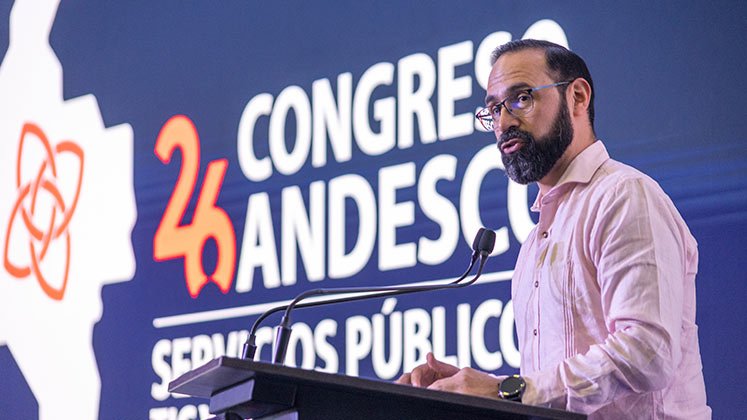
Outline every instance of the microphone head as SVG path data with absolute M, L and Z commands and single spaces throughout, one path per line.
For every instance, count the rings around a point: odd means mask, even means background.
M 482 256 L 487 256 L 493 251 L 495 243 L 496 235 L 492 230 L 484 229 L 480 238 L 478 246 L 478 250 Z
M 480 242 L 485 231 L 485 228 L 481 227 L 478 231 L 474 239 L 472 244 L 472 248 L 476 253 L 480 251 Z

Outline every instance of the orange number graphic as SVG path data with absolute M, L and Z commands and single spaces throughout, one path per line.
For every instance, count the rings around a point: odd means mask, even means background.
M 220 191 L 228 164 L 227 159 L 219 159 L 209 163 L 191 224 L 181 225 L 183 216 L 195 187 L 199 168 L 200 152 L 199 136 L 193 122 L 185 116 L 177 115 L 168 120 L 161 130 L 157 139 L 154 152 L 164 164 L 168 164 L 176 148 L 180 149 L 182 154 L 182 164 L 176 185 L 154 237 L 154 260 L 161 261 L 183 257 L 186 282 L 190 296 L 196 298 L 208 280 L 215 282 L 223 293 L 227 293 L 233 280 L 236 255 L 236 244 L 234 228 L 226 212 L 215 204 Z M 214 273 L 210 276 L 205 273 L 202 261 L 203 248 L 209 238 L 213 238 L 217 243 L 218 259 Z

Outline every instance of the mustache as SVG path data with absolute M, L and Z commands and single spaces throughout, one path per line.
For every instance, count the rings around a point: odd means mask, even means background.
M 514 127 L 510 127 L 508 130 L 502 133 L 499 139 L 498 145 L 499 147 L 506 142 L 512 139 L 519 139 L 523 142 L 528 143 L 532 143 L 535 141 L 532 135 L 524 131 L 518 129 Z

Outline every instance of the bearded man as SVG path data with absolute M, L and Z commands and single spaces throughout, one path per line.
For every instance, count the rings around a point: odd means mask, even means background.
M 675 206 L 655 181 L 637 170 L 611 159 L 594 130 L 594 85 L 585 62 L 578 55 L 561 46 L 546 41 L 520 40 L 501 45 L 493 53 L 493 65 L 487 85 L 486 107 L 475 116 L 495 134 L 507 175 L 518 184 L 538 183 L 539 192 L 531 210 L 539 213 L 539 222 L 521 247 L 512 282 L 512 294 L 521 359 L 520 376 L 495 376 L 469 368 L 460 369 L 427 356 L 428 362 L 403 375 L 397 382 L 421 387 L 515 401 L 589 414 L 589 418 L 682 419 L 710 419 L 712 410 L 707 406 L 695 317 L 695 280 L 698 259 L 697 244 Z

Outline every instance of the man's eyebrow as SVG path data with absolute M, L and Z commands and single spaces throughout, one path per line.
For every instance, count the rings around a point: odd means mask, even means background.
M 521 82 L 515 84 L 511 86 L 506 90 L 507 92 L 506 97 L 513 93 L 527 89 L 531 89 L 531 86 L 525 82 Z M 494 102 L 497 98 L 493 95 L 488 95 L 485 99 L 485 104 L 488 105 Z

